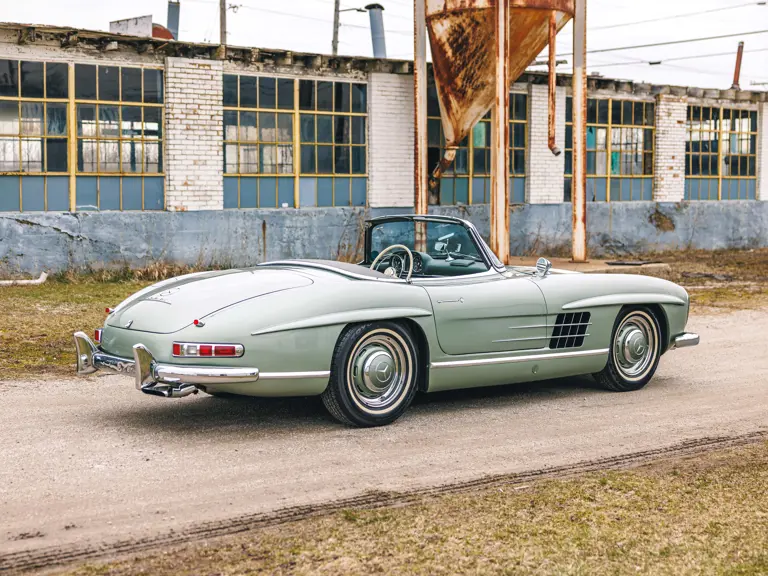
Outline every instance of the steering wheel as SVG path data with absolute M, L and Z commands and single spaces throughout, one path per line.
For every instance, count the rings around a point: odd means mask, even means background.
M 410 282 L 413 270 L 413 266 L 414 260 L 413 255 L 411 251 L 407 246 L 400 244 L 395 244 L 389 246 L 380 252 L 378 256 L 375 258 L 370 267 L 370 270 L 375 270 L 376 266 L 385 254 L 394 249 L 402 249 L 408 254 L 409 260 L 409 266 L 408 273 L 406 277 L 406 282 Z

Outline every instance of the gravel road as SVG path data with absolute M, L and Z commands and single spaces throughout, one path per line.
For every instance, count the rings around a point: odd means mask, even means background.
M 423 396 L 397 424 L 379 429 L 358 430 L 341 427 L 326 415 L 318 399 L 219 399 L 200 394 L 176 401 L 138 394 L 129 378 L 108 375 L 88 380 L 0 382 L 0 571 L 10 568 L 22 556 L 56 548 L 73 550 L 110 542 L 143 539 L 205 521 L 216 521 L 293 506 L 352 497 L 371 491 L 404 491 L 469 480 L 489 474 L 504 474 L 572 464 L 673 445 L 703 437 L 739 435 L 768 430 L 768 349 L 765 342 L 768 310 L 691 317 L 689 328 L 702 334 L 701 346 L 665 354 L 655 380 L 639 393 L 618 394 L 599 391 L 588 378 Z

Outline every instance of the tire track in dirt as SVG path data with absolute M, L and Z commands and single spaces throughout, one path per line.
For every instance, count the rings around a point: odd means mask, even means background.
M 424 499 L 444 495 L 504 486 L 515 486 L 542 479 L 560 478 L 602 470 L 626 469 L 653 461 L 689 456 L 712 450 L 740 446 L 768 439 L 768 429 L 742 435 L 705 437 L 659 448 L 561 466 L 543 468 L 519 473 L 488 476 L 473 480 L 404 492 L 367 492 L 361 495 L 320 504 L 287 507 L 271 512 L 241 515 L 229 519 L 196 523 L 183 530 L 166 532 L 155 536 L 81 545 L 55 546 L 0 555 L 0 574 L 20 573 L 154 550 L 164 547 L 246 532 L 314 517 L 326 516 L 345 509 L 371 509 L 412 504 Z

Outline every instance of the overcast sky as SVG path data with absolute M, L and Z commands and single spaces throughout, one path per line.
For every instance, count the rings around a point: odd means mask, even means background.
M 768 30 L 768 6 L 759 6 L 757 1 L 733 0 L 588 0 L 588 49 L 593 50 L 764 30 Z M 731 87 L 737 42 L 744 39 L 746 47 L 742 75 L 742 88 L 766 90 L 768 85 L 755 85 L 751 83 L 768 83 L 768 33 L 660 47 L 588 55 L 589 70 L 610 77 L 669 84 L 724 88 Z M 333 0 L 227 0 L 232 9 L 228 13 L 229 43 L 234 45 L 290 49 L 297 51 L 331 53 Z M 156 23 L 166 24 L 166 0 L 26 0 L 20 1 L 2 0 L 2 19 L 7 21 L 70 26 L 107 31 L 111 20 L 152 14 Z M 385 8 L 384 14 L 388 57 L 412 59 L 413 4 L 407 0 L 379 0 Z M 218 0 L 181 0 L 180 40 L 218 43 Z M 350 11 L 341 13 L 340 54 L 372 56 L 368 14 Z M 571 53 L 570 24 L 559 36 L 559 52 Z M 369 1 L 342 0 L 342 8 L 357 8 Z M 667 59 L 702 55 L 707 57 L 663 62 Z M 673 16 L 697 12 L 694 16 L 668 19 Z M 646 62 L 660 60 L 663 64 L 651 66 Z M 570 65 L 558 67 L 567 73 Z

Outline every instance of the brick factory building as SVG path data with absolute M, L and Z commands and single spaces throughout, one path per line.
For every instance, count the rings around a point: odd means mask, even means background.
M 361 219 L 367 215 L 409 211 L 413 205 L 413 67 L 410 61 L 341 57 L 229 46 L 226 61 L 216 59 L 216 46 L 71 29 L 0 23 L 0 258 L 6 268 L 25 271 L 120 263 L 139 265 L 158 258 L 186 262 L 223 260 L 240 265 L 283 256 L 354 257 Z M 662 86 L 590 77 L 587 117 L 589 227 L 591 251 L 598 253 L 689 246 L 708 248 L 765 245 L 768 240 L 768 162 L 766 93 Z M 568 240 L 570 221 L 570 78 L 562 77 L 557 100 L 557 145 L 566 152 L 557 158 L 547 148 L 547 91 L 545 74 L 526 73 L 512 86 L 510 146 L 513 251 L 561 250 Z M 430 200 L 436 212 L 465 215 L 487 230 L 490 177 L 490 129 L 482 120 L 457 154 L 456 162 Z M 432 165 L 442 156 L 439 112 L 434 89 L 429 90 L 429 158 Z M 657 226 L 657 215 L 672 220 L 672 229 Z

